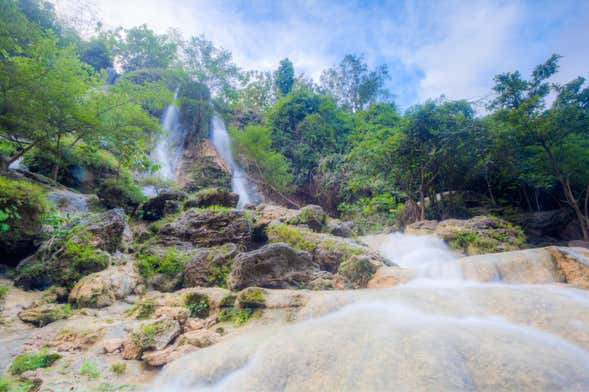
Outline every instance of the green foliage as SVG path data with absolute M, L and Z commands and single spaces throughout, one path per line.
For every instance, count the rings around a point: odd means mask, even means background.
M 7 375 L 0 377 L 0 392 L 29 392 L 35 389 L 36 384 L 34 380 L 16 378 Z
M 265 127 L 257 125 L 249 125 L 242 130 L 230 129 L 233 150 L 238 158 L 248 169 L 255 176 L 263 181 L 268 186 L 280 192 L 287 192 L 292 190 L 292 183 L 293 179 L 290 173 L 290 165 L 282 154 L 272 149 L 271 131 Z
M 128 314 L 135 314 L 135 319 L 140 320 L 149 319 L 153 314 L 155 312 L 156 306 L 154 302 L 150 300 L 143 300 L 138 303 L 128 310 Z
M 157 274 L 163 274 L 173 278 L 184 270 L 184 266 L 190 259 L 190 255 L 186 252 L 178 250 L 174 248 L 166 248 L 162 250 L 157 250 L 153 253 L 142 253 L 138 255 L 136 263 L 140 273 L 146 279 Z
M 209 299 L 206 295 L 198 293 L 188 293 L 185 297 L 184 302 L 185 306 L 190 312 L 191 317 L 205 318 L 208 317 L 210 305 L 209 304 Z
M 124 31 L 124 38 L 119 36 L 114 49 L 116 55 L 120 60 L 125 71 L 130 71 L 142 68 L 167 68 L 176 57 L 177 43 L 168 35 L 159 35 L 145 25 L 131 28 Z
M 58 284 L 70 288 L 74 286 L 76 282 L 86 275 L 106 269 L 110 264 L 111 260 L 109 254 L 92 246 L 89 240 L 89 235 L 83 235 L 82 238 L 73 238 L 68 240 L 64 243 L 63 250 L 61 257 L 68 260 L 69 264 L 67 268 L 59 272 L 56 278 Z
M 55 353 L 49 353 L 45 350 L 37 352 L 31 353 L 24 353 L 19 355 L 14 358 L 10 367 L 10 373 L 14 375 L 19 375 L 25 371 L 34 370 L 40 368 L 46 368 L 51 366 L 56 361 L 62 356 Z
M 237 298 L 237 302 L 240 309 L 247 309 L 245 308 L 254 309 L 263 308 L 266 306 L 265 293 L 263 289 L 255 287 L 248 287 L 238 293 Z
M 130 213 L 134 212 L 139 205 L 146 199 L 141 189 L 133 179 L 129 176 L 123 176 L 106 179 L 102 182 L 98 188 L 97 195 L 104 205 L 110 208 L 114 208 L 121 207 Z
M 0 302 L 2 302 L 7 294 L 10 288 L 8 287 L 10 286 L 0 285 Z
M 99 378 L 101 374 L 99 370 L 98 369 L 96 361 L 86 360 L 82 363 L 80 370 L 80 375 L 86 376 L 89 379 L 93 379 L 91 380 L 97 379 Z
M 267 226 L 266 233 L 271 242 L 283 242 L 294 248 L 311 252 L 316 248 L 316 244 L 306 238 L 301 230 L 286 224 L 272 224 Z
M 218 262 L 213 261 L 209 266 L 209 274 L 207 279 L 211 286 L 227 288 L 227 279 L 232 269 L 233 260 L 222 260 Z M 212 251 L 211 253 L 208 255 L 212 255 Z

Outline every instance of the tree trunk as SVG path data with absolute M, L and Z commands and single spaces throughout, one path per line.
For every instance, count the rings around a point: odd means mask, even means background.
M 492 205 L 494 206 L 496 205 L 496 201 L 493 192 L 492 187 L 488 174 L 488 168 L 489 167 L 485 166 L 485 180 L 487 187 L 488 193 L 491 200 Z
M 565 196 L 569 205 L 572 207 L 575 213 L 576 217 L 579 222 L 583 237 L 583 240 L 589 241 L 589 221 L 588 217 L 581 210 L 579 204 L 573 194 L 569 179 L 560 177 L 560 181 L 564 190 Z
M 12 156 L 13 157 L 8 158 L 7 164 L 9 165 L 16 161 L 17 160 L 33 148 L 36 144 L 37 143 L 31 143 L 29 145 Z

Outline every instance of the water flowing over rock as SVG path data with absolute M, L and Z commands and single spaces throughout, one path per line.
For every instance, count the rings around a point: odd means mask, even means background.
M 264 200 L 258 192 L 256 185 L 248 176 L 246 172 L 235 162 L 231 149 L 230 140 L 225 124 L 219 113 L 214 113 L 211 124 L 211 140 L 214 145 L 231 169 L 232 176 L 231 181 L 231 188 L 233 192 L 239 195 L 239 202 L 238 207 L 242 207 L 249 204 L 259 204 Z
M 272 324 L 258 328 L 189 354 L 167 365 L 155 383 L 158 391 L 221 390 L 225 391 L 326 390 L 351 390 L 376 391 L 393 389 L 406 390 L 552 391 L 556 390 L 583 391 L 589 389 L 589 292 L 567 286 L 566 268 L 572 281 L 582 284 L 588 255 L 574 248 L 549 248 L 461 258 L 440 239 L 432 236 L 410 236 L 397 233 L 362 239 L 399 267 L 382 266 L 371 281 L 395 276 L 399 279 L 394 288 L 375 290 L 313 292 L 297 290 L 302 299 L 294 317 L 299 322 Z M 264 312 L 289 304 L 284 297 L 286 290 L 264 289 Z M 480 280 L 490 267 L 499 272 L 483 284 L 463 279 L 473 277 Z M 384 269 L 391 273 L 378 275 Z M 519 279 L 530 273 L 530 279 Z

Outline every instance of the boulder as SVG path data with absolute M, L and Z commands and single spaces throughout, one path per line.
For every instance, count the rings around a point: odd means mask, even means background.
M 112 253 L 119 249 L 122 241 L 123 235 L 127 226 L 127 220 L 124 210 L 118 208 L 99 214 L 93 215 L 85 219 L 81 226 L 81 230 L 77 236 L 81 236 L 88 232 L 90 238 L 89 243 L 96 248 L 107 252 Z
M 186 265 L 184 269 L 184 276 L 183 283 L 184 287 L 199 287 L 222 286 L 226 285 L 226 280 L 233 263 L 233 259 L 237 253 L 238 249 L 236 245 L 231 243 L 216 247 L 199 249 L 197 252 Z
M 251 286 L 274 288 L 295 288 L 304 286 L 312 280 L 314 272 L 318 271 L 318 265 L 314 263 L 311 255 L 307 252 L 294 249 L 284 243 L 274 243 L 253 251 L 239 254 L 234 260 L 233 269 L 228 278 L 228 287 L 235 291 Z
M 115 353 L 113 352 L 118 351 L 123 347 L 124 343 L 124 339 L 112 338 L 114 339 L 109 339 L 103 342 L 103 352 L 106 353 Z
M 288 223 L 296 225 L 302 225 L 307 227 L 316 232 L 321 232 L 325 223 L 326 219 L 326 214 L 321 206 L 315 205 L 307 205 L 299 210 L 297 214 L 293 218 L 288 219 Z
M 120 266 L 113 266 L 100 272 L 91 274 L 81 279 L 74 287 L 70 293 L 68 301 L 72 304 L 81 307 L 101 308 L 112 305 L 115 301 L 123 299 L 134 292 L 135 289 L 141 281 L 140 276 L 132 265 L 122 265 Z
M 537 211 L 533 212 L 516 214 L 511 217 L 510 220 L 521 226 L 529 236 L 533 240 L 540 242 L 544 240 L 569 240 L 579 238 L 574 236 L 569 236 L 566 229 L 569 224 L 574 221 L 573 213 L 566 209 L 558 209 L 547 211 Z
M 181 216 L 172 222 L 166 224 L 160 229 L 158 237 L 159 242 L 165 244 L 174 244 L 180 242 L 187 242 L 196 246 L 209 247 L 228 243 L 243 244 L 251 241 L 251 227 L 246 215 L 243 211 L 231 210 L 201 209 L 189 209 Z
M 196 329 L 198 330 L 193 330 L 181 335 L 178 339 L 181 344 L 188 344 L 196 347 L 201 348 L 207 347 L 216 343 L 220 336 L 218 333 L 204 329 Z
M 148 221 L 153 221 L 161 219 L 166 215 L 175 213 L 181 210 L 182 203 L 187 197 L 186 193 L 174 191 L 175 192 L 164 192 L 154 197 L 143 204 L 142 209 L 143 213 L 142 218 Z
M 162 350 L 174 339 L 181 333 L 181 327 L 178 321 L 168 318 L 161 319 L 144 325 L 135 330 L 125 341 L 123 355 L 124 359 L 138 359 L 142 353 L 148 350 Z
M 328 218 L 326 224 L 327 228 L 327 232 L 332 235 L 342 237 L 349 238 L 354 236 L 355 232 L 354 222 L 348 221 L 343 222 L 338 219 Z
M 184 344 L 180 345 L 173 345 L 161 350 L 144 352 L 142 358 L 147 364 L 151 366 L 158 367 L 162 366 L 178 358 L 189 353 L 197 350 L 198 348 L 192 345 L 188 344 Z
M 433 235 L 439 222 L 435 220 L 421 220 L 423 221 L 418 221 L 410 224 L 406 226 L 404 231 L 406 234 L 423 235 Z
M 467 220 L 451 219 L 442 221 L 436 226 L 434 234 L 448 242 L 451 247 L 455 249 L 461 250 L 468 255 L 510 251 L 520 249 L 524 245 L 525 239 L 525 235 L 521 229 L 500 218 L 484 216 L 478 216 Z
M 44 305 L 34 306 L 23 310 L 18 313 L 18 316 L 23 322 L 30 323 L 38 327 L 42 327 L 55 321 L 68 318 L 70 313 L 69 309 L 66 305 L 60 304 L 42 304 Z
M 176 320 L 181 324 L 185 323 L 190 315 L 189 311 L 186 307 L 174 306 L 163 306 L 165 307 L 160 307 L 156 309 L 154 315 L 155 319 L 168 318 Z
M 233 208 L 237 207 L 239 199 L 239 195 L 220 188 L 207 188 L 197 192 L 193 197 L 184 204 L 184 209 L 193 208 L 204 208 L 216 205 L 224 207 Z

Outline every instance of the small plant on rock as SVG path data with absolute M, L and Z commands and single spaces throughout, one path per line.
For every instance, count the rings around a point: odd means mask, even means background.
M 10 373 L 14 375 L 19 375 L 26 371 L 49 367 L 62 356 L 55 353 L 49 353 L 45 350 L 39 352 L 33 353 L 24 353 L 19 355 L 13 359 L 10 369 Z

